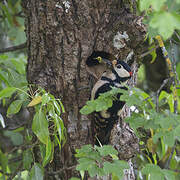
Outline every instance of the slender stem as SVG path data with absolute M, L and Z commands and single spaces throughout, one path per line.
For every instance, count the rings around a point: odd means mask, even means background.
M 160 111 L 159 110 L 159 100 L 158 100 L 160 92 L 162 89 L 167 83 L 170 79 L 170 78 L 166 79 L 165 79 L 156 93 L 156 112 Z
M 19 88 L 15 88 L 19 91 L 20 91 L 24 93 L 28 96 L 32 98 L 32 96 L 30 95 L 25 91 Z
M 140 58 L 142 58 L 150 54 L 160 46 L 158 45 L 148 51 L 140 55 Z
M 6 48 L 0 49 L 0 54 L 8 52 L 10 52 L 18 50 L 23 49 L 27 47 L 27 43 L 26 42 L 24 43 L 19 45 Z

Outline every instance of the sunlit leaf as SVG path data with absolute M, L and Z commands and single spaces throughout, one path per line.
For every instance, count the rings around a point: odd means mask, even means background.
M 31 107 L 36 105 L 42 102 L 42 97 L 41 96 L 38 96 L 34 97 L 30 103 L 29 102 L 28 107 Z
M 8 88 L 4 88 L 4 89 L 0 91 L 0 99 L 3 98 L 7 97 L 11 97 L 11 96 L 16 90 L 16 88 L 14 87 L 6 87 Z

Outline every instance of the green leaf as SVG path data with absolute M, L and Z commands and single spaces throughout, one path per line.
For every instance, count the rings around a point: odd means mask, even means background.
M 164 141 L 164 143 L 171 147 L 174 145 L 175 141 L 174 131 L 168 131 L 170 132 L 166 132 L 163 137 Z
M 150 6 L 152 6 L 152 7 L 155 11 L 159 11 L 162 7 L 166 1 L 167 0 L 157 0 L 159 1 L 155 0 L 141 0 L 140 3 L 140 10 L 143 11 L 149 9 Z
M 60 143 L 63 141 L 63 145 L 64 144 L 66 140 L 66 136 L 65 132 L 66 134 L 66 129 L 65 129 L 63 121 L 59 116 L 55 114 L 55 118 L 54 116 L 55 121 L 54 122 L 56 126 L 59 137 Z M 60 147 L 61 149 L 61 146 Z
M 172 170 L 163 169 L 162 171 L 164 175 L 166 180 L 175 180 L 176 179 L 175 176 L 175 172 L 171 171 Z
M 177 72 L 179 79 L 180 77 L 180 62 L 177 62 L 176 68 L 176 72 Z M 0 77 L 1 79 L 1 75 Z
M 178 127 L 175 127 L 174 133 L 176 134 L 174 134 L 177 138 L 177 140 L 178 138 L 180 142 L 180 125 L 176 126 Z
M 7 73 L 1 70 L 0 75 L 0 79 L 7 85 L 5 86 L 10 86 L 9 82 L 8 81 Z
M 10 138 L 14 145 L 18 146 L 19 145 L 23 144 L 23 137 L 21 133 L 12 131 L 6 131 L 5 130 L 4 135 Z
M 146 164 L 145 167 L 144 166 L 141 172 L 143 172 L 141 173 L 146 175 L 150 174 L 150 180 L 157 180 L 164 179 L 164 176 L 160 167 L 156 165 L 152 164 Z
M 109 173 L 113 174 L 112 173 L 121 179 L 122 178 L 124 174 L 123 171 L 124 169 L 128 169 L 129 167 L 128 163 L 124 161 L 116 160 L 112 163 L 108 162 L 106 162 L 105 161 L 104 166 L 103 168 L 106 173 L 107 174 L 111 174 Z
M 36 163 L 35 163 L 30 172 L 30 179 L 33 180 L 43 180 L 44 176 L 44 171 L 40 164 Z
M 0 164 L 3 172 L 6 173 L 7 171 L 8 162 L 8 158 L 6 156 L 1 150 L 0 148 Z
M 16 88 L 14 87 L 6 87 L 8 88 L 4 88 L 4 89 L 0 91 L 0 99 L 3 98 L 7 97 L 11 97 L 11 96 L 16 90 Z
M 79 178 L 73 177 L 68 180 L 81 180 Z
M 98 167 L 96 164 L 93 164 L 88 167 L 88 172 L 91 178 L 92 177 L 93 177 L 97 175 L 100 176 L 104 176 L 105 174 L 104 170 L 103 169 Z
M 60 106 L 56 100 L 54 100 L 53 103 L 55 108 L 58 115 L 60 116 L 61 112 L 61 110 Z
M 76 170 L 81 171 L 86 171 L 87 170 L 96 164 L 94 160 L 87 158 L 81 158 L 77 161 L 80 163 L 76 166 Z
M 144 126 L 146 121 L 144 117 L 141 117 L 141 115 L 136 113 L 132 113 L 130 117 L 125 118 L 125 122 L 128 122 L 133 129 L 135 129 L 139 127 L 143 127 Z
M 23 154 L 23 167 L 28 170 L 31 168 L 31 165 L 33 161 L 33 158 L 32 153 L 30 149 L 28 149 L 24 151 Z
M 168 103 L 169 107 L 171 112 L 174 112 L 174 103 L 173 94 L 169 94 L 169 96 L 167 93 L 167 98 L 166 96 Z
M 50 100 L 51 99 L 48 93 L 46 93 L 42 95 L 42 105 L 46 105 Z
M 180 15 L 173 13 L 171 13 L 163 11 L 161 12 L 154 13 L 154 14 L 149 23 L 149 25 L 153 28 L 158 30 L 158 34 L 160 34 L 165 40 L 169 38 L 173 33 L 175 29 L 180 29 Z
M 101 147 L 96 147 L 96 148 L 100 153 L 101 156 L 106 156 L 111 154 L 116 155 L 118 154 L 117 150 L 115 150 L 112 146 L 108 145 L 105 145 Z
M 41 142 L 45 144 L 47 144 L 49 137 L 48 123 L 48 119 L 47 121 L 45 114 L 40 110 L 41 111 L 37 112 L 36 113 L 34 116 L 32 125 L 32 129 L 33 131 Z
M 23 101 L 24 100 L 16 100 L 12 102 L 8 108 L 7 112 L 7 116 L 9 116 L 9 115 L 18 113 L 20 111 Z
M 47 164 L 48 163 L 52 160 L 53 156 L 53 148 L 54 150 L 53 144 L 49 138 L 48 141 L 46 145 L 46 151 L 45 156 L 43 160 L 43 163 L 42 164 L 44 168 Z
M 90 145 L 85 145 L 80 148 L 82 149 L 76 149 L 76 153 L 78 153 L 74 156 L 79 157 L 84 157 L 84 153 L 85 154 L 89 154 L 93 152 L 93 150 L 92 145 L 88 144 Z M 82 154 L 83 156 L 81 156 Z
M 58 101 L 61 107 L 62 111 L 62 113 L 65 113 L 65 110 L 63 105 L 60 99 L 58 99 Z
M 11 61 L 14 66 L 16 70 L 16 72 L 17 70 L 19 74 L 23 74 L 24 76 L 25 72 L 25 66 L 23 62 L 19 62 L 19 61 L 15 59 L 11 59 Z
M 91 113 L 96 110 L 95 109 L 93 106 L 84 105 L 86 106 L 83 106 L 83 108 L 81 108 L 80 113 L 86 115 Z

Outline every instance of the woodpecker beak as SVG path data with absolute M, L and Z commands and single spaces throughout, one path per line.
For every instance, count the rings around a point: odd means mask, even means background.
M 129 73 L 131 77 L 133 73 L 130 71 Z

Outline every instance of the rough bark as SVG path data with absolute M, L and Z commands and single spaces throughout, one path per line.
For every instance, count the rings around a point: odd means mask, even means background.
M 91 120 L 86 116 L 81 115 L 79 111 L 88 99 L 90 94 L 89 76 L 85 68 L 85 59 L 95 50 L 100 50 L 109 52 L 121 59 L 125 59 L 129 53 L 133 50 L 134 54 L 132 61 L 132 65 L 134 77 L 130 84 L 134 85 L 138 68 L 136 61 L 138 56 L 142 51 L 140 44 L 144 41 L 145 29 L 141 22 L 142 18 L 135 15 L 135 6 L 133 0 L 128 4 L 121 0 L 84 0 L 78 1 L 72 0 L 68 1 L 48 0 L 44 1 L 40 0 L 24 0 L 23 5 L 26 18 L 26 29 L 28 52 L 27 79 L 29 83 L 38 85 L 53 93 L 56 97 L 60 97 L 65 107 L 66 112 L 63 118 L 68 134 L 68 139 L 66 145 L 60 153 L 57 148 L 55 158 L 53 162 L 46 173 L 46 178 L 49 179 L 57 173 L 48 173 L 48 171 L 54 172 L 59 171 L 59 177 L 63 179 L 68 179 L 75 173 L 73 168 L 76 162 L 74 156 L 75 148 L 79 148 L 83 145 L 91 142 L 90 133 L 91 135 L 90 124 Z M 119 132 L 119 128 L 114 128 L 113 133 L 112 144 L 119 142 L 118 138 L 126 135 Z M 130 159 L 136 152 L 133 150 L 127 158 L 126 150 L 119 156 L 123 159 Z M 134 137 L 132 131 L 129 135 L 129 139 L 122 143 L 132 142 Z M 128 148 L 134 143 L 130 143 L 125 147 Z M 136 149 L 137 143 L 131 148 Z M 127 115 L 126 110 L 123 117 Z M 122 145 L 120 142 L 118 146 Z

